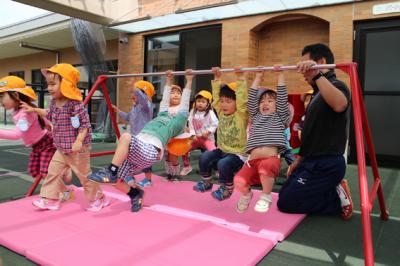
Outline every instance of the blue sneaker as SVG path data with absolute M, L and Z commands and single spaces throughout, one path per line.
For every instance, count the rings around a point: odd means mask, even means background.
M 228 199 L 229 199 L 232 194 L 232 192 L 229 192 L 226 187 L 225 185 L 221 185 L 219 188 L 211 193 L 213 198 L 217 199 L 218 201 L 222 201 Z
M 139 212 L 141 209 L 143 205 L 143 201 L 144 191 L 140 189 L 138 189 L 139 191 L 135 196 L 130 198 L 131 202 L 131 211 L 134 212 Z
M 147 187 L 152 186 L 152 181 L 146 178 L 143 179 L 143 180 L 137 183 L 138 186 L 142 188 L 143 188 Z
M 213 186 L 213 184 L 209 182 L 204 181 L 200 181 L 193 187 L 193 191 L 194 190 L 198 192 L 205 192 L 211 190 Z
M 102 169 L 97 172 L 91 174 L 88 178 L 90 180 L 97 183 L 109 184 L 113 184 L 117 183 L 118 179 L 116 175 L 115 177 L 108 168 L 103 168 L 105 169 Z

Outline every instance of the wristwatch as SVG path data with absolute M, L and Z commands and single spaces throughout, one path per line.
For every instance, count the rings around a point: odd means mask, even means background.
M 317 73 L 312 79 L 313 82 L 315 82 L 320 78 L 324 76 L 324 75 L 321 71 Z

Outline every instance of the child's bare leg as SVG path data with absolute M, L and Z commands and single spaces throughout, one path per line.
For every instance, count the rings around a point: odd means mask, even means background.
M 117 148 L 114 155 L 111 163 L 117 166 L 121 166 L 123 162 L 127 157 L 129 152 L 129 146 L 131 142 L 131 135 L 128 133 L 124 133 L 120 138 L 118 143 Z
M 131 187 L 121 179 L 116 183 L 115 188 L 122 192 L 126 194 L 129 192 Z
M 121 167 L 128 156 L 130 147 L 131 139 L 131 135 L 128 133 L 124 133 L 120 138 L 117 148 L 113 157 L 112 162 L 109 167 L 104 170 L 99 171 L 91 174 L 88 178 L 92 181 L 100 183 L 110 183 L 115 184 L 118 179 L 118 171 L 120 167 Z
M 273 191 L 272 190 L 274 184 L 275 178 L 266 176 L 264 175 L 260 175 L 260 179 L 262 186 L 263 193 L 268 194 L 269 194 Z
M 244 179 L 240 177 L 235 177 L 234 179 L 234 183 L 235 189 L 239 191 L 241 194 L 245 196 L 249 194 L 250 192 L 250 187 Z

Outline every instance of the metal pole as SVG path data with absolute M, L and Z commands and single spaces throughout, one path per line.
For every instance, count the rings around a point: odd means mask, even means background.
M 365 266 L 373 266 L 374 264 L 373 242 L 371 228 L 371 219 L 370 214 L 371 210 L 369 198 L 368 183 L 366 172 L 366 165 L 365 156 L 364 141 L 362 119 L 360 104 L 361 97 L 360 96 L 361 90 L 355 78 L 357 70 L 355 64 L 350 66 L 350 79 L 352 91 L 352 98 L 354 122 L 354 126 L 356 143 L 357 159 L 358 165 L 359 181 L 361 204 L 361 214 L 363 238 L 364 242 L 363 244 L 364 248 Z
M 166 72 L 154 72 L 152 73 L 145 73 L 125 74 L 109 75 L 105 75 L 105 77 L 110 78 L 120 78 L 137 77 L 160 76 L 166 75 Z M 270 67 L 256 67 L 240 68 L 240 71 L 247 72 L 256 72 L 261 70 L 266 71 L 272 71 L 276 69 L 275 67 L 268 66 Z M 310 68 L 312 69 L 332 69 L 336 68 L 336 64 L 326 64 L 322 65 L 316 65 Z M 212 69 L 206 70 L 192 70 L 192 75 L 213 74 Z M 290 66 L 282 66 L 278 68 L 281 70 L 296 70 L 298 69 L 296 65 L 292 65 Z M 227 68 L 225 69 L 220 69 L 220 73 L 226 73 L 238 71 L 233 68 Z M 174 71 L 171 73 L 175 76 L 181 76 L 187 73 L 184 71 Z

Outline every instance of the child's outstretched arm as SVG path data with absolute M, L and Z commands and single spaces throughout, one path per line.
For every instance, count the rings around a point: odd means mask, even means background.
M 117 107 L 118 106 L 112 105 L 112 108 L 114 112 L 118 114 L 121 118 L 127 121 L 129 121 L 130 115 L 130 113 L 128 113 L 124 112 Z
M 169 102 L 170 98 L 171 88 L 173 76 L 172 70 L 168 70 L 165 74 L 166 74 L 166 83 L 165 85 L 163 94 L 162 99 L 160 103 L 159 112 L 169 111 L 168 110 L 169 106 Z
M 38 107 L 33 107 L 23 102 L 22 101 L 21 106 L 24 110 L 25 109 L 26 112 L 31 113 L 29 112 L 34 112 L 43 117 L 46 117 L 47 115 L 47 109 L 37 108 Z
M 241 69 L 240 67 L 235 67 L 235 72 L 237 77 L 236 81 L 237 85 L 236 96 L 236 106 L 237 112 L 248 115 L 247 114 L 248 110 L 247 109 L 248 96 L 248 92 L 246 80 L 244 73 Z
M 189 111 L 190 99 L 192 86 L 193 80 L 193 70 L 189 69 L 187 69 L 186 71 L 185 69 L 185 74 L 186 84 L 182 93 L 181 104 L 180 102 L 179 112 L 186 112 L 188 116 Z
M 251 87 L 250 90 L 247 106 L 247 107 L 249 111 L 250 117 L 254 117 L 259 111 L 258 104 L 258 97 L 257 99 L 258 93 L 258 88 L 263 79 L 264 71 L 258 71 L 260 72 L 256 72 L 256 75 Z
M 214 79 L 211 81 L 212 89 L 213 102 L 212 105 L 213 107 L 219 115 L 220 109 L 220 97 L 219 97 L 221 85 L 221 75 L 220 68 L 218 67 L 214 67 L 213 66 L 212 71 L 214 75 Z
M 193 124 L 194 112 L 194 110 L 192 109 L 189 114 L 188 120 L 188 124 L 189 132 L 192 136 L 195 136 L 196 134 Z
M 280 116 L 284 125 L 287 125 L 289 121 L 289 110 L 288 99 L 288 95 L 286 87 L 285 80 L 284 72 L 281 70 L 279 65 L 275 65 L 274 67 L 277 74 L 278 81 L 277 82 L 277 93 L 276 108 L 277 112 Z
M 12 130 L 0 130 L 0 139 L 13 140 L 18 140 L 22 138 L 22 134 L 21 130 L 17 127 Z

